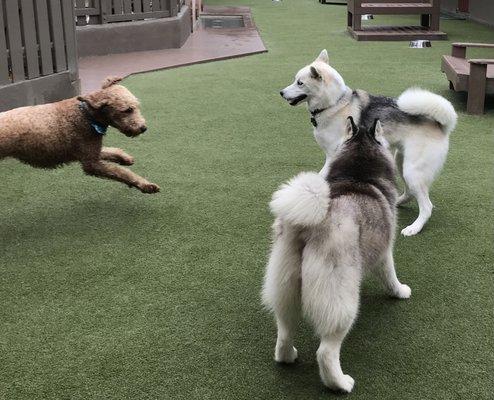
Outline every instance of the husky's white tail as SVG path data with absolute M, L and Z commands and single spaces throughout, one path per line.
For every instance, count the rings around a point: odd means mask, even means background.
M 320 175 L 314 172 L 303 172 L 293 178 L 285 184 L 282 185 L 273 195 L 270 205 L 270 209 L 275 216 L 292 225 L 308 226 L 317 225 L 323 221 L 327 213 L 330 199 L 329 198 L 330 191 L 328 182 Z
M 451 103 L 443 97 L 425 90 L 418 88 L 409 88 L 398 97 L 397 104 L 400 109 L 405 112 L 414 115 L 424 115 L 438 122 L 442 127 L 445 133 L 448 134 L 454 130 L 457 120 L 457 115 Z

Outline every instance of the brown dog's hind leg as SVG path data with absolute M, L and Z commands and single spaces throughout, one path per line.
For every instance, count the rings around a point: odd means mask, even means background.
M 84 172 L 89 175 L 116 180 L 124 183 L 130 186 L 138 188 L 142 193 L 157 193 L 160 189 L 158 185 L 151 183 L 145 179 L 129 170 L 128 169 L 115 164 L 99 160 L 97 161 L 91 161 L 83 162 L 82 165 Z
M 123 165 L 134 165 L 134 158 L 119 148 L 109 147 L 103 147 L 100 154 L 100 159 L 110 161 Z

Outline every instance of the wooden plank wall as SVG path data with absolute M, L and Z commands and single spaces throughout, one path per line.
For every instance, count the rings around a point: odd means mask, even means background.
M 76 0 L 76 4 L 77 26 L 116 22 L 136 21 L 148 19 L 172 17 L 176 16 L 180 10 L 185 0 Z
M 77 74 L 77 57 L 74 20 L 74 9 L 70 1 L 64 0 L 0 0 L 0 86 L 16 83 L 45 76 L 64 71 L 70 71 L 76 80 Z

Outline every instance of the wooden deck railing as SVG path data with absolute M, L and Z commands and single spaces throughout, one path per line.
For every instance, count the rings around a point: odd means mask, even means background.
M 77 76 L 77 54 L 75 37 L 74 12 L 72 4 L 68 1 L 58 1 L 38 0 L 34 1 L 20 0 L 0 0 L 0 86 L 51 75 L 59 72 L 70 71 L 74 78 Z
M 22 106 L 56 101 L 76 95 L 79 90 L 78 61 L 76 39 L 74 6 L 71 0 L 0 0 L 0 112 L 13 108 Z
M 141 20 L 150 19 L 173 17 L 177 16 L 185 0 L 75 0 L 75 11 L 77 18 L 77 25 L 79 26 Z

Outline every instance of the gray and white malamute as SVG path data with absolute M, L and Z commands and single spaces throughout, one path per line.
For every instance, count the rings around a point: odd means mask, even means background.
M 270 206 L 276 218 L 274 225 L 274 240 L 263 287 L 263 302 L 276 316 L 278 335 L 275 350 L 275 361 L 291 364 L 297 357 L 297 351 L 294 345 L 294 337 L 301 310 L 310 319 L 321 341 L 317 354 L 320 375 L 324 384 L 335 390 L 350 392 L 354 384 L 353 378 L 343 373 L 340 364 L 340 348 L 357 315 L 359 304 L 359 289 L 364 272 L 369 271 L 376 273 L 391 296 L 399 298 L 408 298 L 411 294 L 410 288 L 397 280 L 393 258 L 393 247 L 396 224 L 396 198 L 394 162 L 388 149 L 381 124 L 377 122 L 370 128 L 357 128 L 350 116 L 348 126 L 343 132 L 332 161 L 325 176 L 315 173 L 301 173 L 274 193 Z
M 340 140 L 348 116 L 352 116 L 357 124 L 369 127 L 375 119 L 379 119 L 383 125 L 386 137 L 396 155 L 398 168 L 405 183 L 405 190 L 398 200 L 398 205 L 407 202 L 411 196 L 415 197 L 419 206 L 419 216 L 414 222 L 401 231 L 403 235 L 410 236 L 419 233 L 430 217 L 432 210 L 432 204 L 429 198 L 429 188 L 445 162 L 449 144 L 449 135 L 456 125 L 457 115 L 451 103 L 439 95 L 417 88 L 408 89 L 396 99 L 380 96 L 373 96 L 362 90 L 353 91 L 347 86 L 339 73 L 330 66 L 327 52 L 324 49 L 315 61 L 298 72 L 293 83 L 279 93 L 292 105 L 297 105 L 307 101 L 313 125 L 315 138 L 326 154 L 326 162 L 320 173 L 325 176 Z

